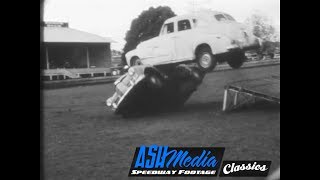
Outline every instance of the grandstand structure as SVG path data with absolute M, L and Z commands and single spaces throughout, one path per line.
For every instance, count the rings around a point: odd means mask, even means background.
M 44 80 L 51 80 L 66 79 L 86 77 L 105 76 L 111 73 L 111 43 L 115 42 L 111 38 L 103 37 L 97 35 L 71 28 L 70 28 L 68 23 L 62 22 L 45 22 L 39 27 L 43 34 L 43 49 L 45 52 L 45 58 L 41 59 L 41 64 L 42 76 Z

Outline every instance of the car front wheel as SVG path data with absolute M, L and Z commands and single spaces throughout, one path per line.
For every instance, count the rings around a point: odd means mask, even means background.
M 217 63 L 217 61 L 215 57 L 213 56 L 211 51 L 210 48 L 204 48 L 200 50 L 201 51 L 197 54 L 197 58 L 196 60 L 199 67 L 202 71 L 207 72 L 212 71 L 215 67 Z
M 163 80 L 155 75 L 149 75 L 151 76 L 147 77 L 148 82 L 149 81 L 148 85 L 150 88 L 157 89 L 162 88 L 163 84 Z

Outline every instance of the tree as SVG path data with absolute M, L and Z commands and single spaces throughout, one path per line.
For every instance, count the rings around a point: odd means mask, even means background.
M 254 35 L 264 40 L 269 41 L 273 40 L 273 37 L 277 35 L 275 27 L 273 26 L 269 18 L 266 16 L 258 12 L 255 12 L 255 13 L 245 20 L 245 24 L 247 24 L 252 30 Z
M 131 26 L 129 31 L 127 31 L 125 39 L 126 43 L 123 49 L 122 58 L 122 64 L 126 64 L 125 56 L 123 55 L 129 51 L 136 48 L 136 47 L 140 42 L 145 41 L 154 37 L 158 36 L 162 25 L 166 19 L 176 16 L 176 14 L 172 11 L 170 7 L 166 6 L 160 6 L 156 8 L 152 7 L 151 7 L 147 10 L 143 11 L 140 15 L 131 22 Z
M 258 12 L 255 12 L 255 13 L 245 20 L 245 24 L 249 27 L 250 27 L 254 35 L 262 39 L 263 41 L 261 49 L 260 48 L 259 53 L 262 53 L 273 54 L 274 51 L 276 46 L 276 42 L 280 42 L 280 36 L 279 32 L 277 32 L 275 27 L 272 24 L 269 18 L 266 16 Z

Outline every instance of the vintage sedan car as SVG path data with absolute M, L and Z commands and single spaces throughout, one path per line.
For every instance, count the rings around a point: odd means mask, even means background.
M 166 20 L 163 25 L 160 31 L 159 36 L 140 43 L 135 50 L 127 52 L 125 56 L 128 65 L 132 66 L 142 64 L 157 65 L 184 62 L 196 62 L 201 69 L 205 71 L 210 71 L 216 66 L 217 62 L 222 62 L 227 61 L 232 68 L 240 68 L 245 59 L 244 51 L 246 50 L 259 48 L 262 42 L 244 25 L 236 21 L 233 17 L 226 13 L 215 11 L 204 11 L 191 14 L 173 17 Z
M 181 107 L 201 83 L 205 74 L 201 73 L 196 67 L 192 67 L 182 64 L 174 67 L 155 67 L 148 65 L 133 66 L 128 69 L 128 72 L 115 81 L 115 92 L 111 97 L 106 100 L 106 105 L 112 108 L 115 113 L 127 117 L 136 114 L 143 113 L 145 114 L 161 110 L 174 109 Z

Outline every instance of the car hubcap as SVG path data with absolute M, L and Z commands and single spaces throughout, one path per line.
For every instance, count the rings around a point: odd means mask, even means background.
M 137 65 L 141 65 L 140 59 L 137 59 L 134 64 Z
M 161 81 L 157 78 L 153 76 L 150 77 L 150 81 L 155 87 L 159 87 L 158 88 L 162 86 Z
M 200 59 L 200 64 L 202 67 L 206 68 L 210 67 L 212 60 L 212 58 L 210 54 L 207 53 L 203 55 L 202 56 Z

